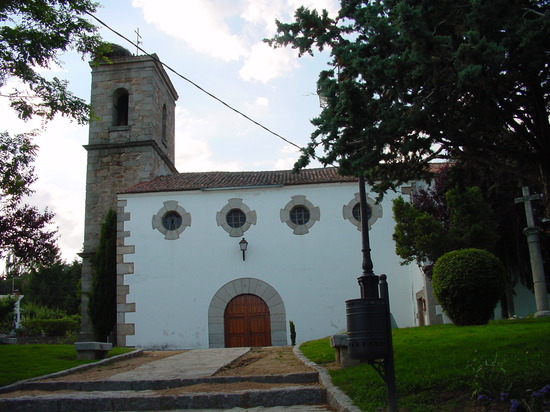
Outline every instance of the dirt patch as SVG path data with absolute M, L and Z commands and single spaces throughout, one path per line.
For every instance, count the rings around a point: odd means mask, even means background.
M 155 351 L 149 352 L 145 351 L 140 355 L 136 357 L 124 359 L 111 363 L 91 368 L 80 372 L 76 372 L 58 377 L 37 381 L 40 382 L 50 382 L 55 381 L 62 382 L 85 381 L 92 381 L 105 379 L 117 374 L 131 370 L 150 362 L 158 360 L 184 352 L 185 351 Z
M 262 348 L 253 348 L 248 352 L 216 372 L 214 376 L 251 376 L 272 375 L 307 372 L 314 372 L 313 368 L 307 366 L 295 356 L 291 347 L 264 347 Z

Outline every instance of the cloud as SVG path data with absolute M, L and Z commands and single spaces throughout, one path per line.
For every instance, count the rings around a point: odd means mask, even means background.
M 235 61 L 243 61 L 239 74 L 244 81 L 258 81 L 264 83 L 285 75 L 299 68 L 297 53 L 290 48 L 274 49 L 263 43 L 263 39 L 273 36 L 276 31 L 275 19 L 291 22 L 294 10 L 304 3 L 300 0 L 244 0 L 238 1 L 216 0 L 133 0 L 132 5 L 141 9 L 145 20 L 170 36 L 181 41 L 188 47 L 199 53 L 224 62 Z M 311 0 L 304 5 L 319 9 L 326 8 L 333 13 L 338 10 L 338 2 L 334 0 Z
M 274 49 L 264 43 L 258 43 L 252 47 L 251 53 L 243 66 L 239 71 L 240 77 L 246 81 L 258 81 L 265 83 L 292 71 L 299 68 L 297 57 L 297 52 L 288 48 L 284 48 Z
M 265 35 L 273 35 L 276 31 L 276 19 L 281 20 L 286 17 L 290 17 L 288 13 L 288 7 L 283 1 L 263 0 L 246 0 L 241 15 L 244 20 L 261 29 Z
M 199 117 L 193 116 L 185 109 L 176 106 L 176 148 L 175 159 L 176 167 L 179 172 L 194 172 L 219 170 L 230 171 L 236 171 L 242 168 L 239 162 L 234 160 L 222 161 L 213 158 L 213 153 L 209 142 L 212 136 L 220 135 L 220 131 L 217 128 L 218 123 L 214 123 Z
M 246 55 L 247 51 L 243 39 L 232 29 L 228 23 L 239 10 L 225 4 L 221 6 L 216 2 L 201 0 L 134 0 L 132 5 L 142 9 L 144 18 L 148 23 L 153 24 L 160 30 L 175 38 L 183 41 L 191 48 L 199 52 L 224 61 L 236 60 Z
M 264 107 L 268 107 L 269 105 L 269 99 L 265 97 L 258 97 L 255 102 L 256 105 Z

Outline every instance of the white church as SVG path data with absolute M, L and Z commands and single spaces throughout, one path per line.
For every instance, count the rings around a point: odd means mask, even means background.
M 85 235 L 83 253 L 82 336 L 91 337 L 92 329 L 87 315 L 88 295 L 91 284 L 90 260 L 97 246 L 100 225 L 109 208 L 116 209 L 118 218 L 117 259 L 117 309 L 116 344 L 123 346 L 163 349 L 285 345 L 291 344 L 289 322 L 294 322 L 298 343 L 340 333 L 346 329 L 346 300 L 361 297 L 357 281 L 362 263 L 358 183 L 356 178 L 340 176 L 333 168 L 307 169 L 298 174 L 288 171 L 178 173 L 174 163 L 174 109 L 178 95 L 157 57 L 153 55 L 116 58 L 112 63 L 92 67 L 91 104 L 96 117 L 90 125 L 89 143 L 85 147 L 88 153 Z M 444 322 L 445 318 L 434 299 L 421 271 L 416 265 L 400 266 L 393 239 L 392 200 L 400 195 L 406 196 L 414 186 L 413 182 L 396 193 L 388 193 L 378 205 L 370 195 L 368 223 L 375 274 L 387 274 L 393 327 L 403 328 Z M 529 291 L 518 291 L 516 309 L 524 315 L 535 311 L 534 300 Z

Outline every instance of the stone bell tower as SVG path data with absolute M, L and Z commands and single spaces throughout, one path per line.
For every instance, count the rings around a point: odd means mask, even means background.
M 175 102 L 178 96 L 168 76 L 156 56 L 129 56 L 112 58 L 110 63 L 92 65 L 91 105 L 93 114 L 89 129 L 89 143 L 84 146 L 87 151 L 87 165 L 85 219 L 82 271 L 81 340 L 93 340 L 93 330 L 87 311 L 92 282 L 91 259 L 95 254 L 98 243 L 101 225 L 108 210 L 117 208 L 117 192 L 140 182 L 153 179 L 158 176 L 177 173 L 174 163 L 175 153 Z M 123 244 L 123 239 L 117 239 L 117 246 Z M 117 295 L 124 292 L 117 290 Z

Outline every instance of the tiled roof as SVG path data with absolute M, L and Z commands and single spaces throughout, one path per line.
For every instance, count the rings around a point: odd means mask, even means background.
M 150 181 L 140 183 L 124 190 L 120 193 L 140 193 L 197 190 L 224 188 L 236 188 L 279 185 L 295 185 L 329 183 L 348 182 L 358 181 L 356 177 L 342 176 L 338 174 L 336 168 L 317 168 L 313 169 L 304 169 L 297 173 L 290 170 L 273 171 L 227 172 L 204 172 L 182 173 L 158 177 Z

